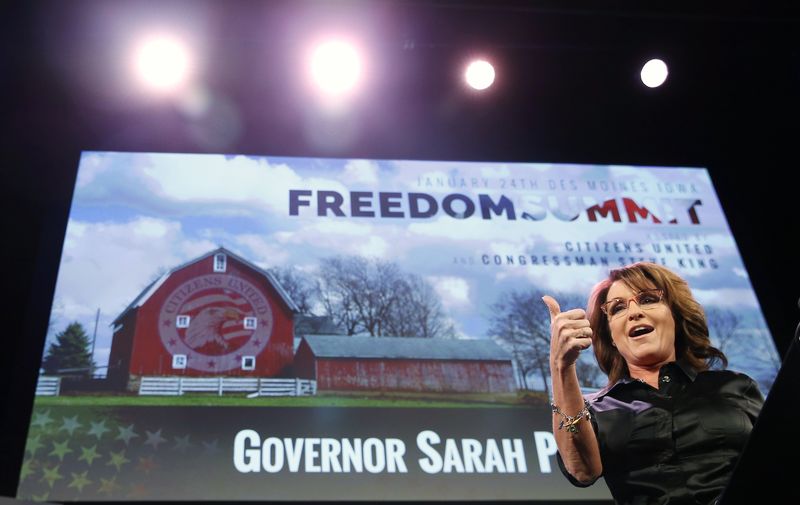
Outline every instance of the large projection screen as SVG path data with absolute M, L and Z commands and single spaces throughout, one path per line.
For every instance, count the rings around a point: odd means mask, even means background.
M 700 168 L 522 163 L 301 158 L 195 154 L 84 152 L 80 159 L 18 490 L 19 498 L 42 500 L 578 500 L 611 499 L 602 481 L 584 490 L 571 486 L 557 468 L 549 407 L 549 317 L 541 296 L 554 295 L 563 309 L 585 307 L 589 290 L 613 268 L 641 260 L 663 264 L 685 277 L 706 310 L 712 341 L 729 356 L 730 368 L 754 376 L 766 396 L 781 362 L 707 171 Z M 578 371 L 587 392 L 606 384 L 590 353 L 582 353 Z

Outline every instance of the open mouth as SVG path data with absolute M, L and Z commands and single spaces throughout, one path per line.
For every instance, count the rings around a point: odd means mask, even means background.
M 642 336 L 650 333 L 655 330 L 652 326 L 648 325 L 637 325 L 632 328 L 628 333 L 629 337 L 634 338 Z

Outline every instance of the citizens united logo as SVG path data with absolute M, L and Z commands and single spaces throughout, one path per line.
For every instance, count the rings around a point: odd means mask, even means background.
M 243 278 L 224 274 L 213 274 L 196 277 L 184 283 L 169 294 L 161 308 L 159 319 L 159 334 L 165 349 L 173 355 L 187 355 L 187 368 L 208 372 L 221 372 L 240 368 L 243 356 L 256 356 L 265 348 L 272 332 L 273 316 L 267 298 L 262 291 Z

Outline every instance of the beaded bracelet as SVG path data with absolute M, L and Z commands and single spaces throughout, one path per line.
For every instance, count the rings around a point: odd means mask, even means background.
M 589 402 L 584 398 L 584 408 L 574 416 L 569 416 L 565 414 L 553 403 L 551 403 L 552 412 L 562 417 L 558 428 L 560 431 L 566 424 L 568 432 L 575 433 L 579 432 L 577 424 L 581 419 L 585 418 L 590 421 L 591 415 L 589 411 Z

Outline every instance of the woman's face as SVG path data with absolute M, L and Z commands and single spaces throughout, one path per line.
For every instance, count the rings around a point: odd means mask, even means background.
M 643 307 L 633 299 L 638 293 L 621 281 L 614 281 L 608 292 L 606 300 L 622 299 L 622 304 L 616 303 L 616 313 L 608 315 L 612 341 L 629 366 L 644 367 L 657 367 L 675 360 L 675 322 L 670 309 L 664 300 L 652 304 L 653 298 L 643 298 Z M 623 307 L 627 304 L 627 310 Z

